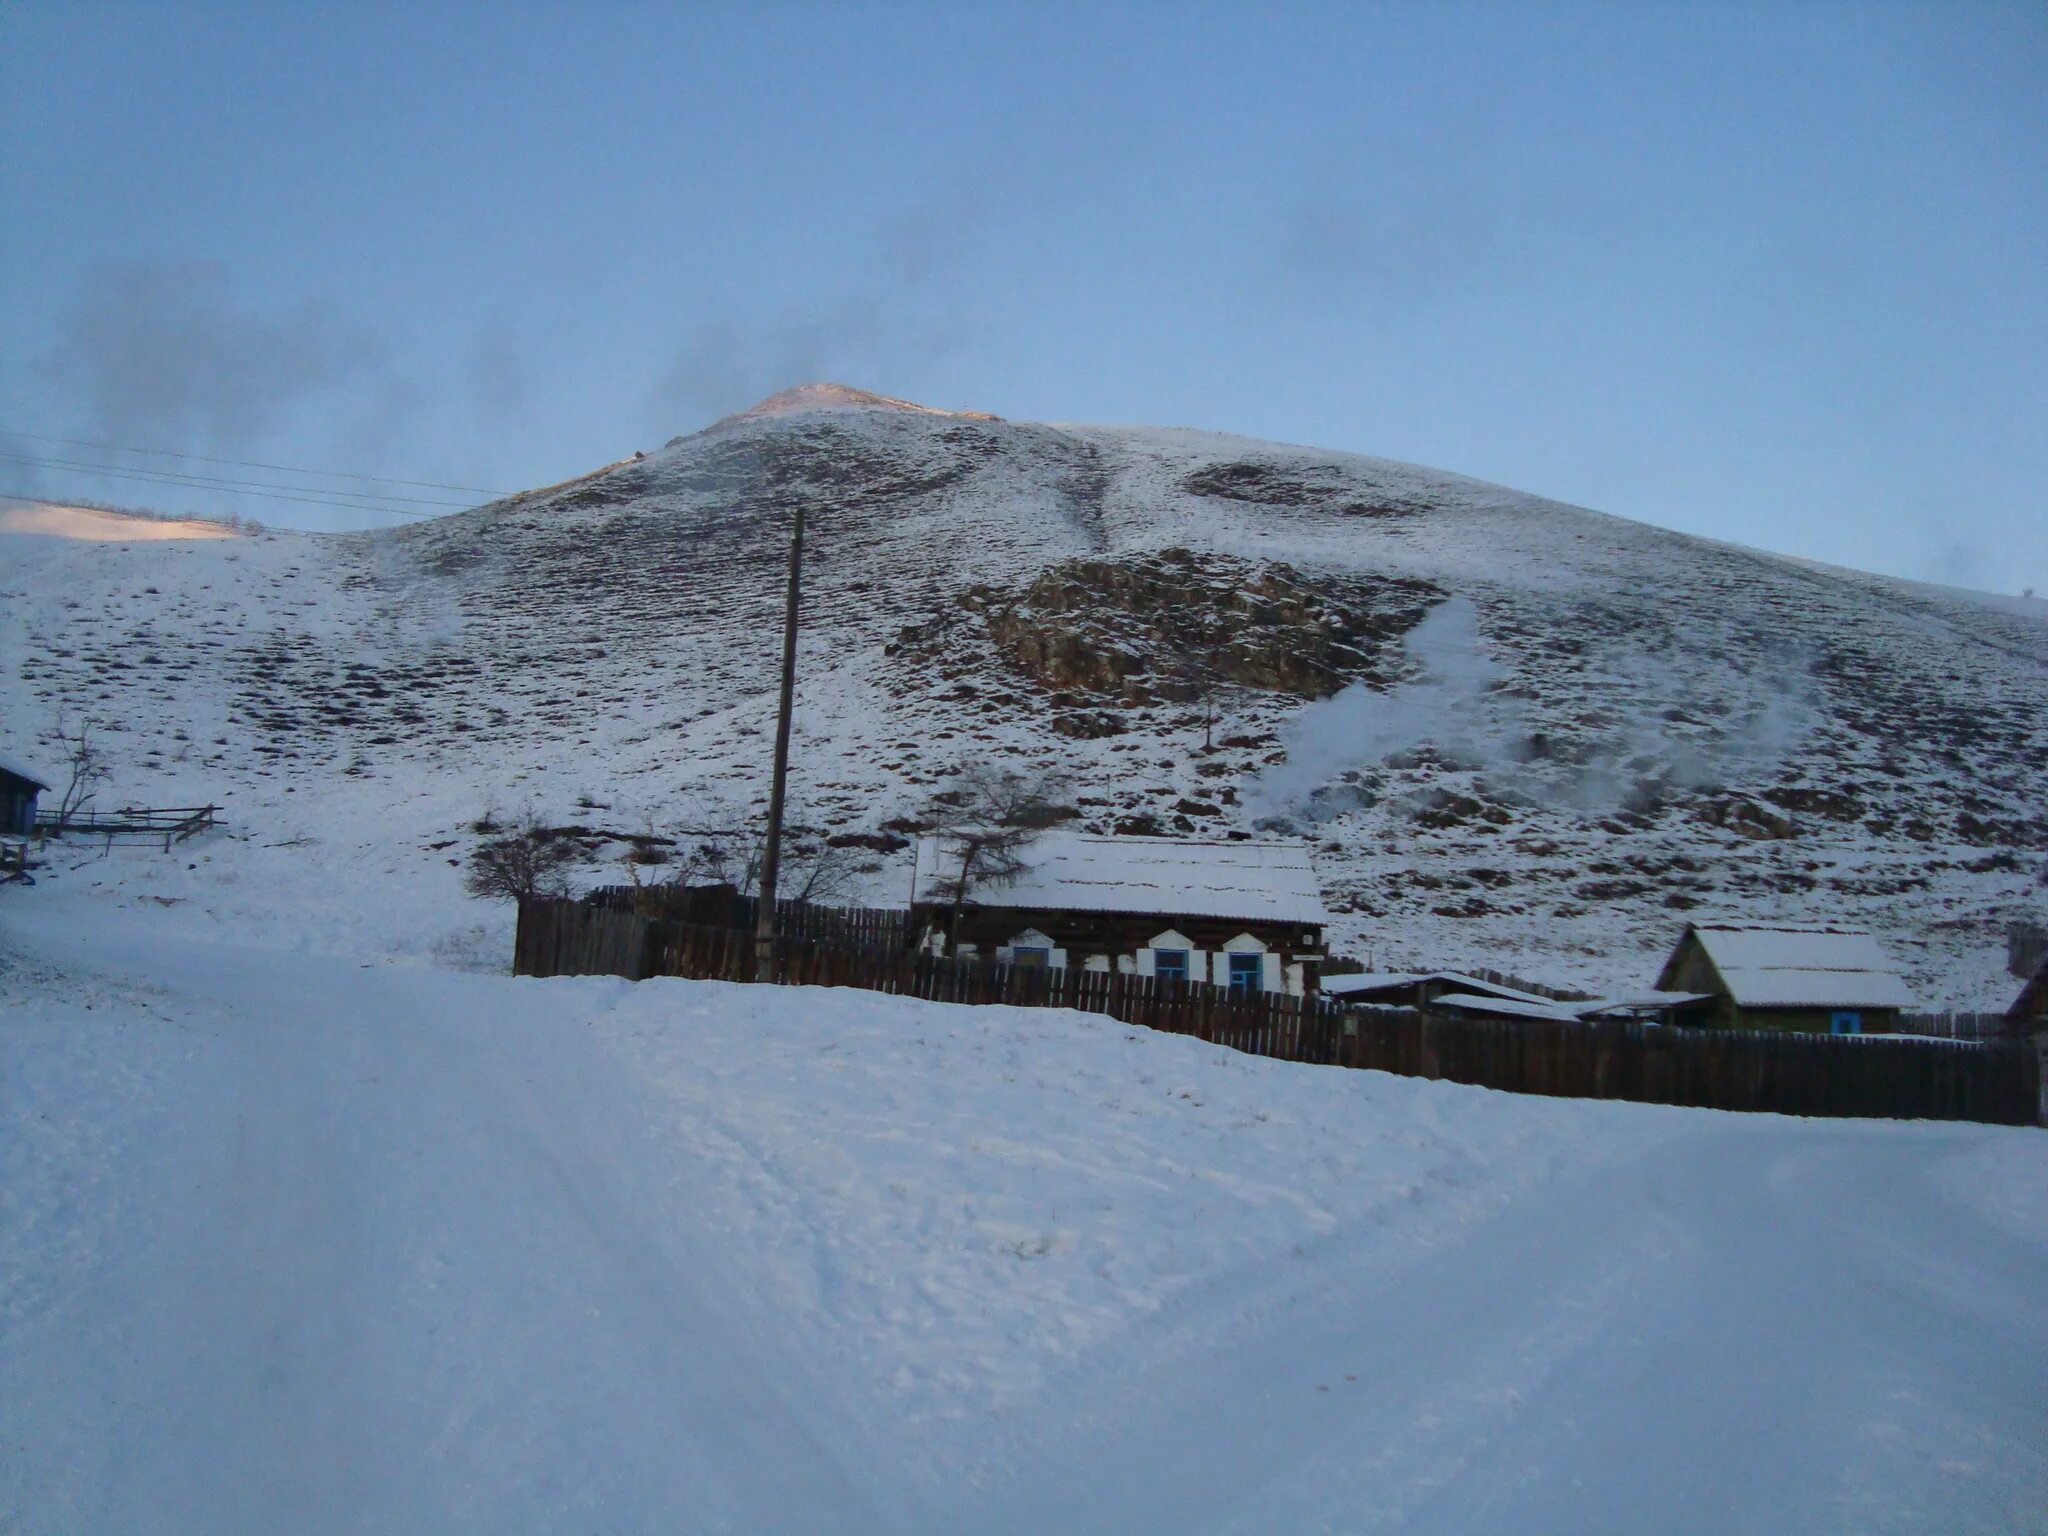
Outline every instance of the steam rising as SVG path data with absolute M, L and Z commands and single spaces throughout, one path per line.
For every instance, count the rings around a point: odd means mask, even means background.
M 1453 596 L 1437 606 L 1405 639 L 1414 678 L 1388 693 L 1359 682 L 1298 712 L 1279 733 L 1286 759 L 1259 777 L 1246 797 L 1253 814 L 1268 825 L 1327 821 L 1380 797 L 1387 768 L 1413 768 L 1404 755 L 1428 753 L 1431 788 L 1456 775 L 1462 789 L 1490 800 L 1600 815 L 1622 807 L 1646 808 L 1671 793 L 1714 787 L 1778 768 L 1822 719 L 1806 656 L 1786 650 L 1766 668 L 1743 667 L 1708 646 L 1692 646 L 1675 655 L 1634 647 L 1625 653 L 1592 654 L 1539 705 L 1486 650 L 1475 603 Z M 1646 698 L 1663 702 L 1660 714 L 1641 713 Z
M 1259 778 L 1247 798 L 1255 814 L 1271 816 L 1304 806 L 1315 792 L 1344 773 L 1430 741 L 1461 758 L 1480 762 L 1503 756 L 1506 742 L 1517 730 L 1513 701 L 1490 696 L 1506 673 L 1483 651 L 1476 607 L 1468 598 L 1454 596 L 1439 604 L 1405 638 L 1406 654 L 1422 675 L 1390 693 L 1378 693 L 1364 683 L 1354 683 L 1331 698 L 1305 706 L 1280 732 L 1286 759 Z

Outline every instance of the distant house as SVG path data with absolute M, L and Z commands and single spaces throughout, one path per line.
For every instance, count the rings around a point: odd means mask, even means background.
M 1022 869 L 1009 880 L 970 883 L 959 912 L 958 953 L 991 956 L 1010 964 L 1067 967 L 1208 982 L 1242 991 L 1302 993 L 1316 989 L 1328 916 L 1306 845 L 1296 841 L 1244 841 L 1103 836 L 1049 831 L 1022 849 Z M 958 847 L 941 836 L 925 836 L 917 844 L 912 917 L 930 949 L 944 953 L 953 915 L 947 887 L 959 869 Z
M 2048 955 L 2044 955 L 2033 973 L 2006 1014 L 2006 1019 L 2021 1033 L 2041 1034 L 2048 1031 Z
M 20 765 L 0 755 L 0 835 L 27 837 L 33 830 L 38 795 L 51 787 Z
M 1846 927 L 1701 923 L 1688 926 L 1654 983 L 1658 992 L 1698 994 L 1698 1000 L 1673 1009 L 1674 1023 L 1701 1027 L 1856 1033 L 1893 1026 L 1899 1012 L 1913 1005 L 1905 984 L 1871 934 Z

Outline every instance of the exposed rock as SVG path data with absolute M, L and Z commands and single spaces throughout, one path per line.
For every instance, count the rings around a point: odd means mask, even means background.
M 1423 509 L 1396 495 L 1361 499 L 1357 473 L 1338 466 L 1287 464 L 1251 461 L 1237 461 L 1210 465 L 1182 479 L 1182 488 L 1193 494 L 1270 507 L 1309 508 L 1346 515 L 1388 518 L 1409 516 Z
M 1398 642 L 1442 593 L 1429 583 L 1390 577 L 1309 577 L 1289 566 L 1177 549 L 1113 559 L 1068 561 L 1047 569 L 1019 594 L 1007 597 L 977 587 L 969 600 L 984 611 L 989 634 L 1003 657 L 1045 687 L 1139 704 L 1196 699 L 1220 683 L 1309 698 L 1324 696 L 1359 678 L 1385 682 L 1383 671 L 1398 655 Z

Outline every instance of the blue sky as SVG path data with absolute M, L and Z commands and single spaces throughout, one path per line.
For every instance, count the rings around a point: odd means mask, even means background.
M 2048 579 L 2048 5 L 1938 5 L 693 7 L 0 6 L 0 429 L 508 490 L 559 478 L 694 428 L 780 387 L 819 378 L 1022 418 L 1199 426 L 1425 462 L 1673 527 L 1847 564 L 2010 591 Z M 282 525 L 361 526 L 364 515 L 165 489 L 48 466 L 107 456 L 16 437 L 0 440 L 0 488 L 250 512 Z

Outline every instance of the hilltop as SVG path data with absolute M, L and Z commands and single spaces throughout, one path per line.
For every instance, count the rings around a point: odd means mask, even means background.
M 2042 906 L 2048 835 L 2048 627 L 2039 608 L 1802 562 L 1673 533 L 1415 465 L 1195 431 L 1024 423 L 812 385 L 560 486 L 397 530 L 126 545 L 6 534 L 0 707 L 19 756 L 65 712 L 108 722 L 129 799 L 225 798 L 253 841 L 318 840 L 324 872 L 289 877 L 334 896 L 357 867 L 406 886 L 407 944 L 470 921 L 447 866 L 480 811 L 529 803 L 602 833 L 656 835 L 708 810 L 745 814 L 763 794 L 788 512 L 801 503 L 809 523 L 795 790 L 802 823 L 878 844 L 866 875 L 875 899 L 901 899 L 908 857 L 889 848 L 927 795 L 963 765 L 988 756 L 1067 768 L 1089 829 L 1216 835 L 1290 829 L 1313 839 L 1345 949 L 1385 963 L 1492 964 L 1591 987 L 1642 980 L 1688 916 L 1851 918 L 1880 932 L 1929 1005 L 2003 1005 L 2002 922 Z M 233 902 L 209 876 L 219 859 L 164 886 L 170 899 Z

